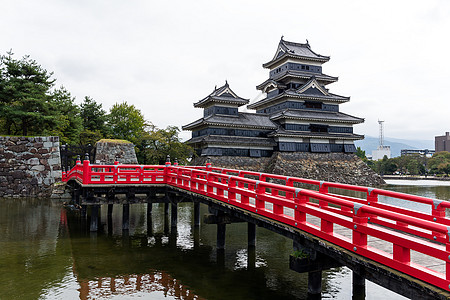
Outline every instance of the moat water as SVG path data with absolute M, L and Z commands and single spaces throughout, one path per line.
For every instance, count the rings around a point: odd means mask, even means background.
M 193 213 L 193 203 L 179 204 L 177 234 L 172 234 L 164 219 L 163 205 L 154 204 L 151 223 L 147 222 L 145 204 L 130 205 L 130 231 L 121 230 L 121 206 L 115 205 L 111 226 L 107 227 L 106 206 L 101 209 L 101 230 L 97 233 L 89 233 L 85 223 L 68 217 L 60 202 L 46 199 L 0 199 L 0 299 L 209 299 L 307 299 L 307 274 L 299 274 L 289 269 L 289 256 L 292 252 L 292 241 L 262 228 L 257 228 L 257 244 L 255 252 L 250 254 L 252 264 L 248 266 L 247 227 L 245 223 L 227 225 L 226 248 L 223 256 L 218 256 L 215 246 L 216 238 L 216 226 L 203 224 L 196 231 L 192 225 Z M 342 267 L 323 272 L 323 299 L 352 299 L 352 273 L 348 268 Z M 418 182 L 394 182 L 402 185 L 387 185 L 388 189 L 450 201 L 450 184 L 431 185 Z M 403 297 L 366 280 L 366 299 L 404 299 Z M 202 206 L 202 214 L 207 212 L 206 206 Z M 418 210 L 427 210 L 418 206 Z

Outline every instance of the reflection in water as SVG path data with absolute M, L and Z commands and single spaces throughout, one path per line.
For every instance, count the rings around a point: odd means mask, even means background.
M 216 249 L 216 226 L 201 224 L 199 228 L 192 227 L 193 211 L 192 203 L 182 203 L 178 205 L 178 223 L 176 231 L 170 229 L 170 217 L 164 214 L 164 205 L 155 204 L 150 220 L 146 216 L 146 205 L 136 204 L 130 206 L 129 231 L 122 231 L 122 205 L 114 205 L 112 216 L 108 219 L 108 206 L 101 206 L 99 232 L 89 233 L 89 220 L 76 217 L 65 218 L 65 213 L 61 214 L 61 203 L 46 200 L 0 199 L 0 299 L 111 299 L 134 298 L 157 299 L 307 299 L 307 275 L 289 271 L 288 257 L 292 252 L 292 241 L 262 228 L 257 228 L 256 248 L 247 247 L 247 225 L 243 223 L 227 225 L 225 251 L 218 257 Z M 323 271 L 323 299 L 348 299 L 352 298 L 351 271 L 344 267 Z M 450 199 L 450 186 L 427 187 L 395 186 L 389 185 L 388 189 L 446 200 Z M 367 281 L 366 292 L 369 298 L 381 298 L 402 299 L 404 298 Z M 207 208 L 201 205 L 201 214 L 206 213 Z
M 165 272 L 150 272 L 152 273 L 141 275 L 129 275 L 125 276 L 96 278 L 95 280 L 79 280 L 80 286 L 80 299 L 101 299 L 107 298 L 109 299 L 115 296 L 122 298 L 126 296 L 129 297 L 142 297 L 149 294 L 158 295 L 160 291 L 164 298 L 168 297 L 178 299 L 205 299 L 196 295 L 187 287 L 182 285 L 180 281 L 174 278 Z
M 42 291 L 56 285 L 63 284 L 67 271 L 67 267 L 71 265 L 70 248 L 65 237 L 66 231 L 59 226 L 61 205 L 51 201 L 39 199 L 0 199 L 0 299 L 38 299 Z

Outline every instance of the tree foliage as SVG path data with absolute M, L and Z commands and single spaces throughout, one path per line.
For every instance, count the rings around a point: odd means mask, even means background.
M 109 132 L 106 125 L 107 117 L 106 111 L 102 108 L 102 104 L 98 104 L 95 100 L 88 96 L 86 96 L 83 101 L 80 105 L 80 116 L 82 120 L 83 128 L 87 130 L 95 132 L 99 132 L 101 136 L 106 137 L 108 136 Z
M 75 99 L 64 87 L 60 87 L 60 88 L 52 92 L 51 96 L 51 101 L 53 105 L 58 109 L 53 112 L 58 118 L 58 126 L 48 130 L 49 134 L 60 136 L 61 143 L 75 144 L 79 142 L 79 138 L 80 134 L 83 129 L 82 121 L 79 112 L 79 107 L 75 103 Z
M 61 118 L 56 112 L 57 108 L 52 100 L 52 94 L 51 90 L 55 80 L 51 78 L 53 74 L 44 69 L 27 55 L 18 60 L 13 58 L 13 53 L 8 51 L 7 55 L 0 56 L 0 114 L 2 121 L 2 132 L 9 134 L 20 134 L 24 135 L 40 133 L 46 130 L 50 130 L 61 124 Z
M 80 117 L 82 121 L 83 130 L 81 131 L 79 139 L 81 144 L 85 145 L 88 144 L 94 145 L 97 141 L 103 138 L 109 137 L 110 133 L 109 128 L 106 123 L 107 119 L 106 111 L 102 109 L 102 104 L 98 104 L 95 100 L 88 96 L 86 96 L 83 101 L 80 105 Z
M 450 153 L 444 151 L 436 153 L 430 158 L 418 154 L 406 155 L 389 159 L 385 156 L 382 160 L 374 161 L 368 161 L 368 165 L 378 173 L 382 175 L 396 174 L 411 175 L 425 175 L 429 174 L 446 175 L 450 175 Z
M 119 104 L 117 103 L 113 105 L 107 118 L 107 123 L 111 131 L 111 136 L 112 138 L 128 140 L 135 144 L 141 139 L 143 134 L 145 131 L 146 123 L 144 118 L 140 110 L 135 107 L 134 105 L 130 105 L 125 102 Z
M 429 160 L 428 165 L 431 173 L 442 174 L 450 175 L 450 152 L 444 151 L 441 152 L 438 152 L 433 155 Z
M 141 163 L 150 164 L 164 164 L 167 154 L 173 159 L 177 159 L 180 164 L 187 164 L 189 159 L 192 155 L 193 151 L 191 147 L 181 141 L 179 137 L 179 128 L 175 126 L 169 126 L 165 129 L 160 129 L 153 125 L 149 125 L 142 137 L 137 147 L 138 149 L 137 153 L 138 159 Z
M 174 126 L 169 126 L 165 129 L 160 129 L 153 125 L 146 122 L 140 110 L 126 102 L 116 103 L 107 114 L 100 104 L 87 95 L 78 106 L 69 91 L 62 86 L 54 89 L 55 81 L 52 77 L 53 73 L 46 70 L 28 56 L 24 56 L 20 59 L 15 59 L 12 52 L 8 52 L 7 55 L 0 56 L 0 134 L 17 135 L 58 135 L 62 143 L 73 144 L 93 144 L 103 138 L 123 139 L 134 143 L 138 158 L 140 163 L 163 164 L 167 155 L 177 159 L 183 164 L 187 163 L 188 159 L 192 154 L 193 150 L 179 139 L 179 129 Z

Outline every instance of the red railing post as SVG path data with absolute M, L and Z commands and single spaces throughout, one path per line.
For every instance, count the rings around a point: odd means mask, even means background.
M 235 179 L 230 176 L 229 175 L 228 182 L 228 197 L 229 201 L 236 201 L 236 192 L 232 191 L 236 188 L 236 179 Z
M 144 181 L 144 166 L 142 165 L 138 166 L 140 167 L 139 180 L 140 183 L 143 183 Z
M 354 222 L 353 235 L 352 233 L 353 238 L 352 241 L 354 246 L 356 247 L 352 250 L 357 251 L 358 247 L 363 247 L 363 248 L 367 247 L 367 243 L 368 239 L 366 234 L 360 231 L 360 227 L 367 226 L 368 221 L 368 217 L 367 214 L 361 209 L 365 206 L 363 204 L 355 203 L 353 208 L 354 212 L 353 220 Z
M 210 157 L 207 157 L 206 164 L 206 170 L 208 170 L 212 168 L 211 159 Z
M 261 186 L 260 181 L 256 181 L 255 187 L 255 205 L 257 210 L 260 209 L 265 209 L 265 202 L 263 198 L 263 197 L 265 193 L 265 187 L 263 186 Z
M 295 223 L 296 221 L 295 226 L 297 226 L 300 224 L 305 224 L 306 222 L 306 213 L 301 209 L 306 206 L 306 205 L 309 200 L 308 196 L 304 195 L 301 194 L 301 190 L 300 188 L 296 188 L 294 193 L 295 209 L 294 215 Z
M 291 177 L 286 177 L 286 186 L 293 187 L 293 181 L 289 178 Z M 294 193 L 290 192 L 286 192 L 286 198 L 290 200 L 294 199 Z
M 446 263 L 445 273 L 446 275 L 446 280 L 450 282 L 450 254 L 445 261 Z M 447 239 L 446 245 L 446 249 L 447 253 L 450 253 L 450 232 L 447 236 L 446 241 Z M 450 284 L 449 287 L 450 289 Z
M 328 187 L 324 181 L 321 181 L 319 185 L 319 193 L 326 194 L 328 193 Z M 328 202 L 323 200 L 319 199 L 319 206 L 322 208 L 326 208 L 328 206 Z
M 169 168 L 171 165 L 170 159 L 170 155 L 167 155 L 165 165 L 164 174 L 164 178 L 163 182 L 166 183 L 170 183 L 171 178 L 170 180 L 169 176 L 170 168 Z
M 212 172 L 207 172 L 206 178 L 207 180 L 207 195 L 212 195 L 214 191 L 214 188 L 211 183 L 213 182 L 215 178 L 214 179 L 214 174 L 210 173 Z
M 118 168 L 119 162 L 117 161 L 114 162 L 113 173 L 113 183 L 117 183 L 118 181 Z
M 366 197 L 367 203 L 368 205 L 372 205 L 376 203 L 378 203 L 378 194 L 374 188 L 368 188 L 367 191 L 367 199 Z M 377 216 L 370 216 L 370 218 L 374 220 L 377 219 Z
M 441 218 L 445 218 L 445 208 L 444 208 L 441 206 L 442 200 L 435 199 L 433 200 L 432 211 L 433 221 L 435 222 L 439 220 L 439 222 Z M 433 236 L 437 238 L 438 236 L 442 238 L 443 234 L 436 232 L 432 232 Z
M 91 181 L 91 169 L 89 160 L 84 160 L 83 163 L 83 184 L 89 184 Z

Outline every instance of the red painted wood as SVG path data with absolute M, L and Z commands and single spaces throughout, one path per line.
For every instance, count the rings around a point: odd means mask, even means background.
M 74 169 L 63 173 L 63 181 L 76 180 L 86 185 L 165 184 L 210 197 L 307 232 L 344 248 L 448 291 L 450 282 L 450 244 L 449 240 L 450 220 L 445 215 L 445 209 L 450 207 L 449 201 L 438 201 L 428 198 L 379 189 L 284 176 L 247 171 L 219 168 L 210 165 L 189 167 L 173 166 L 168 163 L 164 166 L 122 165 L 90 165 L 89 161 L 78 161 Z M 378 195 L 430 205 L 430 213 L 419 212 L 378 202 Z M 433 271 L 411 261 L 411 251 L 419 252 L 442 261 L 446 268 L 445 274 Z M 368 237 L 373 237 L 392 244 L 393 255 L 368 244 Z M 331 188 L 365 193 L 365 199 L 328 193 Z M 344 237 L 334 231 L 334 224 L 351 230 L 352 238 Z M 316 190 L 295 188 L 299 184 L 314 186 Z M 307 215 L 320 220 L 318 224 L 309 223 Z M 269 182 L 274 180 L 280 184 Z

